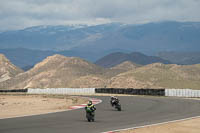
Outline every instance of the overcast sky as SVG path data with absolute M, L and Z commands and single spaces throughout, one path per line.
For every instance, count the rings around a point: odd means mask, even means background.
M 32 26 L 41 25 L 54 25 L 77 24 L 81 23 L 84 24 L 97 24 L 113 22 L 132 23 L 142 23 L 162 21 L 168 20 L 185 21 L 200 21 L 200 0 L 0 0 L 0 31 L 19 29 Z

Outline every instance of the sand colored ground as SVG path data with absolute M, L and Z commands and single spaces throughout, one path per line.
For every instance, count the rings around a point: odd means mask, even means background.
M 82 104 L 87 102 L 88 99 L 87 98 L 83 98 L 72 96 L 65 96 L 59 95 L 55 96 L 49 95 L 4 95 L 0 94 L 0 119 L 2 118 L 6 118 L 19 116 L 30 115 L 40 114 L 52 112 L 63 111 L 68 110 L 68 108 L 69 106 Z
M 148 127 L 137 129 L 125 131 L 118 132 L 121 133 L 200 133 L 200 118 L 198 118 L 196 119 L 188 120 L 184 121 L 171 123 Z

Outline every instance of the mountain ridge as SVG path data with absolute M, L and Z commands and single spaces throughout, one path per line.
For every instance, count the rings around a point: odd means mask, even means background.
M 169 52 L 160 52 L 156 55 L 162 58 L 170 61 L 171 62 L 175 64 L 186 65 L 199 64 L 200 62 L 200 52 L 180 52 L 173 51 Z
M 200 37 L 200 22 L 185 22 L 167 21 L 162 22 L 141 24 L 139 25 L 116 23 L 112 23 L 92 26 L 42 26 L 31 27 L 21 30 L 12 31 L 4 32 L 0 33 L 0 52 L 7 56 L 13 63 L 21 68 L 32 66 L 42 60 L 46 57 L 55 54 L 61 54 L 67 56 L 75 56 L 80 57 L 93 62 L 102 57 L 108 54 L 115 52 L 126 52 L 137 51 L 143 53 L 147 55 L 154 55 L 161 51 L 174 51 L 181 52 L 185 51 L 192 52 L 200 49 Z M 200 63 L 199 59 L 193 61 L 185 60 L 190 63 L 180 62 L 180 64 L 185 64 Z M 24 60 L 20 60 L 21 57 L 22 59 L 24 54 L 28 56 Z M 20 50 L 17 48 L 27 48 L 23 50 Z M 34 63 L 26 63 L 30 60 Z M 16 50 L 5 50 L 11 48 Z
M 166 64 L 170 64 L 170 62 L 168 61 L 155 56 L 147 56 L 143 54 L 138 52 L 126 53 L 118 52 L 114 52 L 116 53 L 112 53 L 101 58 L 94 63 L 96 64 L 103 67 L 109 68 L 117 65 L 125 61 L 129 61 L 136 64 L 141 65 L 145 65 L 157 62 L 165 63 Z
M 167 21 L 162 22 L 150 23 L 137 25 L 129 24 L 113 23 L 91 26 L 83 26 L 78 28 L 74 28 L 73 26 L 45 26 L 32 27 L 21 30 L 0 33 L 0 48 L 16 48 L 20 47 L 32 49 L 53 50 L 68 50 L 83 51 L 88 52 L 92 50 L 95 52 L 102 52 L 106 50 L 111 50 L 113 47 L 119 49 L 135 51 L 139 51 L 146 54 L 150 54 L 165 50 L 170 51 L 179 49 L 179 51 L 193 51 L 197 49 L 200 49 L 199 45 L 200 39 L 199 40 L 200 32 L 200 22 L 185 22 Z

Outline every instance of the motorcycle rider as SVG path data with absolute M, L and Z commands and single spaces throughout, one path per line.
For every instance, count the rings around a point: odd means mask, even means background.
M 88 112 L 92 114 L 93 116 L 94 114 L 94 113 L 96 109 L 96 108 L 93 104 L 91 100 L 90 100 L 85 108 L 86 112 Z
M 113 106 L 119 104 L 119 99 L 115 96 L 111 96 L 111 105 Z

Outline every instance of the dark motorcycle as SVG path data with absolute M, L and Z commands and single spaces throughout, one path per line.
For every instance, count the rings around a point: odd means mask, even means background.
M 121 111 L 121 106 L 118 99 L 116 102 L 115 100 L 111 100 L 110 102 L 112 107 L 113 107 L 119 111 Z
M 91 110 L 86 108 L 85 111 L 86 109 L 86 118 L 88 121 L 89 122 L 94 122 L 95 112 Z
M 119 111 L 121 111 L 121 105 L 119 103 L 115 105 L 115 108 Z

